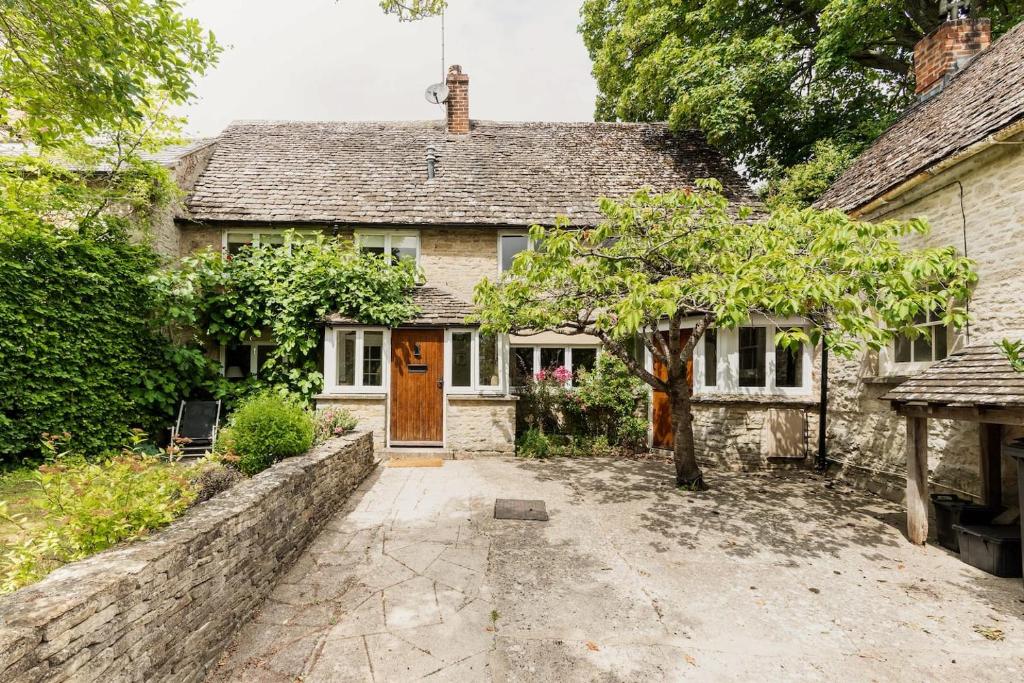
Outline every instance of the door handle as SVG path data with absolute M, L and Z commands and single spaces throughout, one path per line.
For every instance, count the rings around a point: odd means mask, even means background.
M 444 381 L 442 380 L 438 380 L 437 383 L 437 385 L 439 389 L 443 389 L 444 383 Z

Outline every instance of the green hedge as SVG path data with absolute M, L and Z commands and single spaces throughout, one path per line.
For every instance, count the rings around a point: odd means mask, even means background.
M 46 230 L 17 229 L 0 234 L 0 463 L 38 456 L 41 434 L 70 432 L 70 447 L 89 456 L 108 450 L 112 445 L 123 443 L 131 425 L 154 431 L 169 422 L 177 401 L 210 376 L 211 366 L 198 349 L 173 346 L 151 319 L 156 297 L 149 279 L 158 266 L 158 258 L 149 247 L 120 240 L 97 240 L 73 234 L 57 236 Z

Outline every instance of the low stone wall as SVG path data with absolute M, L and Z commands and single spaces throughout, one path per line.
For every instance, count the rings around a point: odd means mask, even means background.
M 58 569 L 45 580 L 0 599 L 0 681 L 74 680 L 79 681 L 198 681 L 205 678 L 236 631 L 356 487 L 374 467 L 371 434 L 359 433 L 334 439 L 303 456 L 288 459 L 200 505 L 172 525 L 143 542 L 108 551 Z
M 699 399 L 693 403 L 694 433 L 697 458 L 703 464 L 711 464 L 725 469 L 747 471 L 764 469 L 811 466 L 817 448 L 817 405 L 810 401 L 787 400 L 776 397 L 762 400 L 732 400 Z

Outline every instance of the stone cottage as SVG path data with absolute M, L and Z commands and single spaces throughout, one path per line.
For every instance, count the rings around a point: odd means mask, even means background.
M 444 453 L 508 453 L 514 449 L 515 386 L 520 376 L 553 366 L 592 367 L 599 350 L 596 338 L 547 334 L 525 338 L 485 336 L 469 322 L 473 288 L 483 276 L 497 277 L 520 251 L 531 248 L 527 228 L 566 216 L 574 226 L 594 226 L 601 218 L 596 205 L 600 197 L 623 198 L 644 187 L 660 191 L 692 187 L 699 178 L 718 178 L 733 202 L 753 202 L 751 191 L 730 165 L 695 132 L 672 134 L 664 124 L 586 123 L 513 123 L 469 119 L 469 76 L 454 65 L 446 78 L 449 92 L 445 122 L 241 122 L 230 125 L 204 153 L 208 158 L 189 189 L 185 210 L 177 221 L 177 254 L 185 254 L 206 246 L 234 252 L 243 245 L 282 241 L 282 231 L 319 232 L 351 238 L 359 249 L 415 260 L 426 281 L 412 293 L 419 315 L 394 329 L 366 326 L 335 316 L 324 321 L 323 362 L 325 385 L 317 405 L 347 407 L 376 435 L 378 449 L 425 448 Z M 747 331 L 721 335 L 713 352 L 723 363 L 701 371 L 697 390 L 706 394 L 734 391 L 730 400 L 747 401 L 775 397 L 797 412 L 811 394 L 810 352 L 789 358 L 785 370 L 777 372 L 771 330 L 765 321 Z M 228 376 L 256 375 L 274 340 L 260 339 L 220 351 Z M 757 457 L 761 456 L 760 429 L 716 402 L 705 422 L 728 425 L 734 432 L 755 434 Z M 724 363 L 731 358 L 747 361 L 748 369 L 732 372 Z M 802 436 L 802 422 L 791 432 Z
M 1018 25 L 989 47 L 991 31 L 988 20 L 967 18 L 948 22 L 921 41 L 914 52 L 919 101 L 863 153 L 821 199 L 819 206 L 841 209 L 866 220 L 925 218 L 932 227 L 928 237 L 908 240 L 910 246 L 953 246 L 975 261 L 979 278 L 968 303 L 972 322 L 963 329 L 949 329 L 927 316 L 918 322 L 926 334 L 915 339 L 899 338 L 889 349 L 835 367 L 830 382 L 828 442 L 831 454 L 847 474 L 896 499 L 903 493 L 906 439 L 904 419 L 892 410 L 889 399 L 900 399 L 899 385 L 963 348 L 998 363 L 994 344 L 1002 338 L 1021 338 L 1024 322 L 1024 24 Z M 1015 468 L 1006 457 L 1002 461 L 1002 482 L 992 480 L 979 465 L 984 440 L 992 440 L 992 429 L 976 422 L 931 419 L 928 427 L 930 486 L 981 499 L 988 489 L 1012 489 Z M 964 402 L 977 392 L 1002 393 L 993 383 L 1015 384 L 1007 364 L 987 374 L 955 384 L 947 403 Z M 1009 427 L 995 432 L 1003 442 L 1019 436 L 1019 429 Z

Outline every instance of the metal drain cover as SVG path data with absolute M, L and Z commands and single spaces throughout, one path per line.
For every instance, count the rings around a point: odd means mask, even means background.
M 494 519 L 503 519 L 545 521 L 549 520 L 544 500 L 496 499 L 494 510 Z

